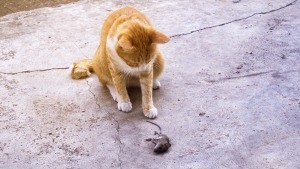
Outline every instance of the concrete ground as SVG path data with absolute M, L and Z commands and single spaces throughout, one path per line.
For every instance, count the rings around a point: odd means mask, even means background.
M 257 169 L 278 168 L 295 169 L 300 167 L 300 30 L 300 3 L 292 0 L 287 1 L 271 0 L 235 1 L 231 0 L 173 1 L 95 1 L 91 0 L 9 14 L 0 18 L 0 168 L 10 169 L 47 168 L 121 168 L 125 169 L 140 168 L 192 169 L 238 168 Z M 170 43 L 160 46 L 166 58 L 167 64 L 165 72 L 161 79 L 162 88 L 154 92 L 154 101 L 160 115 L 154 121 L 163 126 L 163 131 L 170 137 L 172 146 L 166 154 L 160 155 L 153 154 L 153 145 L 143 140 L 151 136 L 156 127 L 148 123 L 141 110 L 141 96 L 140 89 L 129 89 L 130 95 L 134 108 L 130 113 L 119 112 L 107 89 L 100 85 L 96 76 L 81 80 L 72 80 L 69 75 L 68 65 L 85 57 L 92 57 L 99 42 L 99 34 L 101 25 L 110 12 L 125 5 L 136 7 L 148 16 L 156 28 L 172 37 Z

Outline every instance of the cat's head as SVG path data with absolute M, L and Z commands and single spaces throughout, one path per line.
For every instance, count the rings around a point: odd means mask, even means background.
M 114 41 L 114 46 L 115 50 L 119 57 L 121 57 L 129 66 L 136 67 L 147 64 L 151 61 L 153 61 L 155 57 L 156 45 L 166 43 L 169 41 L 169 37 L 166 35 L 156 30 L 150 26 L 145 26 L 138 21 L 134 21 L 130 20 L 120 25 L 117 29 L 114 36 L 115 40 Z

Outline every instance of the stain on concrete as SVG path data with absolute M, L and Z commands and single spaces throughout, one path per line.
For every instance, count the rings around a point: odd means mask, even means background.
M 37 0 L 39 1 L 33 0 L 4 0 L 0 2 L 0 17 L 3 16 L 7 15 L 11 13 L 14 13 L 22 11 L 27 11 L 39 8 L 47 7 L 60 6 L 60 5 L 78 1 L 79 0 Z

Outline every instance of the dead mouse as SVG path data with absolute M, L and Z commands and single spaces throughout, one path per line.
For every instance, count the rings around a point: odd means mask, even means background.
M 144 141 L 150 141 L 155 144 L 154 151 L 156 153 L 163 153 L 167 151 L 171 145 L 169 139 L 167 135 L 163 134 L 162 135 L 161 128 L 158 124 L 157 124 L 153 122 L 149 121 L 146 122 L 148 122 L 155 125 L 159 128 L 160 132 L 159 133 L 155 131 L 155 133 L 154 133 L 156 137 L 157 138 L 149 138 Z

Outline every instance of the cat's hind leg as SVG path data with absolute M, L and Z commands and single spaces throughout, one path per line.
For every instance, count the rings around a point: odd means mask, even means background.
M 154 80 L 153 81 L 153 87 L 151 87 L 155 90 L 160 88 L 161 86 L 160 82 L 156 79 Z
M 154 60 L 153 69 L 153 89 L 157 89 L 161 87 L 161 85 L 159 81 L 158 82 L 158 78 L 162 73 L 164 69 L 165 63 L 162 53 L 159 51 L 157 51 L 157 56 L 155 62 Z
M 70 67 L 71 73 L 71 77 L 74 79 L 80 79 L 88 77 L 92 74 L 90 73 L 93 72 L 92 61 L 92 59 L 84 59 L 80 61 L 75 63 Z

